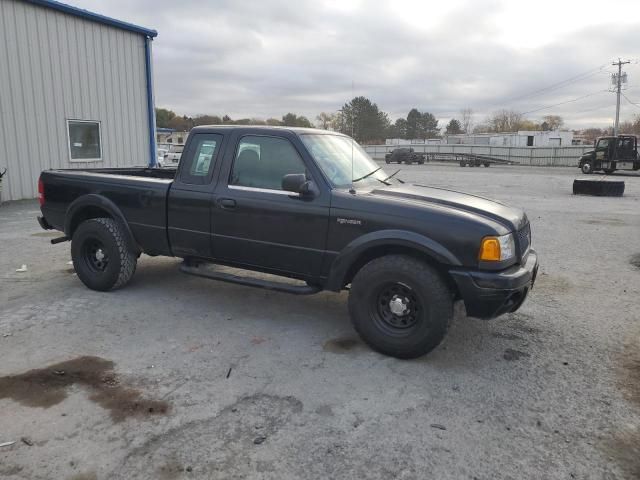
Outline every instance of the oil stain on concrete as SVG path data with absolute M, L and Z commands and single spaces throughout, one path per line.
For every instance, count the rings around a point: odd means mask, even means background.
M 119 422 L 128 417 L 142 417 L 168 413 L 169 407 L 167 402 L 145 398 L 140 391 L 121 384 L 114 370 L 114 362 L 93 356 L 83 356 L 71 360 L 50 365 L 41 369 L 34 369 L 21 374 L 0 377 L 0 399 L 8 398 L 29 407 L 48 408 L 61 402 L 68 396 L 68 389 L 74 385 L 84 387 L 90 392 L 89 399 L 109 411 L 111 417 L 114 422 Z

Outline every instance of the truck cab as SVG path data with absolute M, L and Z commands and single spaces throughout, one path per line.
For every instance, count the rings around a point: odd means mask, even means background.
M 594 143 L 594 150 L 586 152 L 580 159 L 579 166 L 583 173 L 588 174 L 599 171 L 610 174 L 617 170 L 622 170 L 635 171 L 640 169 L 640 160 L 638 156 L 637 139 L 636 135 L 619 135 L 615 136 L 600 137 Z

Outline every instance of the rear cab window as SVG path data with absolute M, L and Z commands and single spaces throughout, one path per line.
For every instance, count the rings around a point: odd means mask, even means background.
M 209 183 L 218 157 L 223 137 L 219 134 L 207 133 L 194 134 L 186 151 L 182 154 L 180 179 L 183 183 L 194 184 L 205 184 Z

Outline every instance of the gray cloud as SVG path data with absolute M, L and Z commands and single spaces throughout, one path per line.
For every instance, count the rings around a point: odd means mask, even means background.
M 443 120 L 456 116 L 461 108 L 472 107 L 481 116 L 495 109 L 510 108 L 525 112 L 609 88 L 610 61 L 619 56 L 637 59 L 640 42 L 640 14 L 636 24 L 599 26 L 554 36 L 554 40 L 533 48 L 517 48 L 498 38 L 495 29 L 504 5 L 498 0 L 480 0 L 450 11 L 434 27 L 419 27 L 402 19 L 388 2 L 364 2 L 350 11 L 328 8 L 321 2 L 295 2 L 280 0 L 207 2 L 154 0 L 126 1 L 76 0 L 77 6 L 159 30 L 154 46 L 156 104 L 190 115 L 202 113 L 228 114 L 234 117 L 278 117 L 290 111 L 313 117 L 321 111 L 335 111 L 352 96 L 351 83 L 355 82 L 354 94 L 368 96 L 393 118 L 404 116 L 411 107 L 432 111 Z M 612 93 L 604 93 L 529 115 L 533 120 L 549 113 L 564 115 L 570 127 L 608 124 L 613 116 L 614 100 Z M 604 64 L 603 70 L 568 86 L 531 97 L 518 97 Z M 640 86 L 640 68 L 637 64 L 629 66 L 630 83 Z M 623 111 L 623 119 L 640 111 L 627 104 Z M 638 102 L 640 88 L 627 94 Z

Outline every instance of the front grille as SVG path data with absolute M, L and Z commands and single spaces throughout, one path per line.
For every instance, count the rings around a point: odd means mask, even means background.
M 531 234 L 530 225 L 528 222 L 525 226 L 518 231 L 518 236 L 519 252 L 521 257 L 524 258 L 528 252 L 531 244 Z

